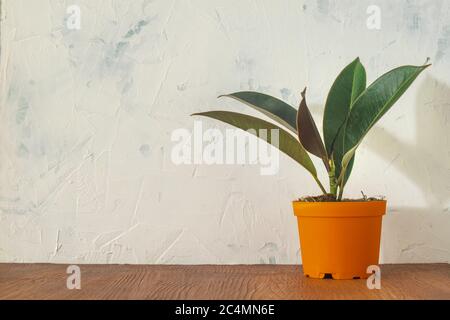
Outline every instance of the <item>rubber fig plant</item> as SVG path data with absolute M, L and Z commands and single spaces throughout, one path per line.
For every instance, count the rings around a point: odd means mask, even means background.
M 306 169 L 312 176 L 317 183 L 323 194 L 330 196 L 337 201 L 342 201 L 344 189 L 352 171 L 356 151 L 369 131 L 381 118 L 399 99 L 411 85 L 421 72 L 431 65 L 427 62 L 421 66 L 401 66 L 386 73 L 373 82 L 370 86 L 366 86 L 366 71 L 358 57 L 341 71 L 334 82 L 329 92 L 325 105 L 323 121 L 323 141 L 308 107 L 306 99 L 306 88 L 301 94 L 302 99 L 298 110 L 286 103 L 274 97 L 259 92 L 239 92 L 221 96 L 237 100 L 264 114 L 287 130 L 264 120 L 244 114 L 225 111 L 213 111 L 193 114 L 196 116 L 204 116 L 225 122 L 243 130 L 254 129 L 249 132 L 258 136 L 260 129 L 279 129 L 279 150 L 286 154 Z M 316 156 L 321 159 L 328 173 L 329 181 L 329 190 L 327 191 L 319 179 L 314 165 L 309 154 Z

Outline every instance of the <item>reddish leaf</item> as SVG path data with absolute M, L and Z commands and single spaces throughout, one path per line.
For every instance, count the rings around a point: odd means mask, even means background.
M 328 172 L 330 171 L 330 167 L 327 154 L 322 140 L 318 130 L 310 112 L 307 106 L 306 99 L 306 87 L 305 90 L 301 93 L 302 99 L 297 115 L 297 127 L 299 139 L 304 148 L 309 152 L 314 155 L 322 159 Z

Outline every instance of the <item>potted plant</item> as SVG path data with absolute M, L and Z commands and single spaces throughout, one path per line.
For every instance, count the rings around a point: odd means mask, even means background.
M 386 211 L 386 200 L 365 197 L 354 200 L 343 198 L 344 189 L 352 171 L 356 150 L 368 132 L 395 103 L 410 86 L 423 70 L 430 66 L 427 62 L 421 66 L 402 66 L 387 72 L 366 88 L 366 71 L 358 58 L 343 69 L 336 79 L 329 92 L 325 106 L 323 122 L 323 142 L 306 103 L 306 88 L 302 93 L 302 100 L 297 110 L 279 99 L 258 92 L 238 92 L 224 96 L 240 101 L 261 112 L 285 128 L 286 130 L 271 123 L 252 116 L 226 111 L 214 111 L 194 114 L 219 120 L 244 130 L 254 129 L 249 132 L 258 136 L 259 129 L 271 129 L 275 128 L 279 130 L 279 150 L 291 157 L 307 170 L 317 183 L 322 192 L 321 196 L 304 198 L 293 202 L 294 213 L 297 217 L 304 275 L 314 278 L 330 277 L 338 279 L 368 278 L 367 267 L 378 264 L 382 217 Z M 329 190 L 325 189 L 318 177 L 316 169 L 309 154 L 320 157 L 329 176 Z

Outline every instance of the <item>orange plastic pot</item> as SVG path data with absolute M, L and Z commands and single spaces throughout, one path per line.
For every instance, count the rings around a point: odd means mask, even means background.
M 367 268 L 372 265 L 378 265 L 382 221 L 382 217 L 386 211 L 386 201 L 369 201 L 365 202 L 293 202 L 294 213 L 297 217 L 300 239 L 301 252 L 304 274 L 309 277 L 322 279 L 330 276 L 334 279 L 364 279 L 368 277 Z

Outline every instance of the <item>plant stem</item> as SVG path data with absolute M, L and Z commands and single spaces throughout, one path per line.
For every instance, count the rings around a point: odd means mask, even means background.
M 318 178 L 319 177 L 314 176 L 314 178 L 321 190 L 324 195 L 328 194 L 327 193 L 327 192 L 322 184 Z
M 339 192 L 338 201 L 341 201 L 343 196 L 344 188 L 344 177 L 343 177 L 339 187 Z
M 342 201 L 343 195 L 343 188 L 340 188 L 339 192 L 338 201 Z
M 337 187 L 338 189 L 337 180 L 335 174 L 335 166 L 333 161 L 330 161 L 330 171 L 328 172 L 329 174 L 330 190 L 330 194 L 334 196 L 336 199 L 337 195 Z

